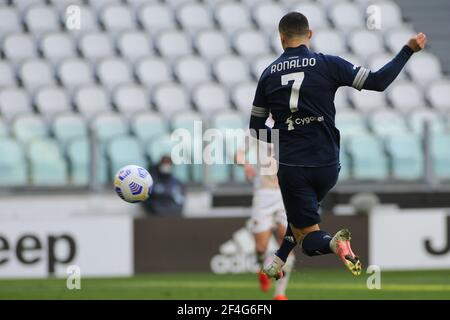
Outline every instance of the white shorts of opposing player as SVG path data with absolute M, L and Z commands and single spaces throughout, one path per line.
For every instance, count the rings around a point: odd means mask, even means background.
M 253 233 L 258 233 L 274 229 L 277 225 L 281 225 L 287 228 L 287 219 L 280 190 L 277 188 L 262 188 L 260 189 L 256 189 L 253 197 L 252 212 L 251 210 L 250 228 Z

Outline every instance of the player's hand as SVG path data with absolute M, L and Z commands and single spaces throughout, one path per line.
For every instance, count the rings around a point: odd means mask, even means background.
M 255 169 L 252 165 L 248 164 L 245 164 L 244 167 L 245 177 L 246 175 L 247 180 L 251 181 L 255 178 L 256 174 L 256 170 Z
M 407 45 L 409 47 L 414 51 L 412 52 L 417 52 L 425 48 L 427 41 L 427 36 L 423 33 L 419 33 L 411 38 L 408 42 Z

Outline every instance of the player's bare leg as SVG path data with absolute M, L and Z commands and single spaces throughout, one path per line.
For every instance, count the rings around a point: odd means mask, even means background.
M 266 259 L 266 256 L 268 244 L 272 235 L 272 230 L 267 230 L 259 233 L 254 233 L 255 244 L 256 258 L 260 268 L 260 271 L 258 272 L 258 276 L 260 287 L 263 292 L 268 292 L 271 286 L 271 281 L 269 277 L 262 271 L 263 266 Z

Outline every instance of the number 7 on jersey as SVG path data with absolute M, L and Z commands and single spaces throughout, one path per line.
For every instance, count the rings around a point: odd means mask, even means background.
M 291 112 L 293 113 L 298 111 L 298 102 L 299 98 L 300 88 L 304 79 L 304 72 L 294 72 L 296 73 L 292 73 L 281 76 L 281 82 L 283 86 L 288 85 L 290 81 L 294 81 L 291 90 L 290 99 L 289 104 Z

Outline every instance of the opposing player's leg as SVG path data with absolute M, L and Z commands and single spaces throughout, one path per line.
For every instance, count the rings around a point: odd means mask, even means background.
M 295 261 L 295 257 L 292 251 L 286 261 L 283 267 L 283 272 L 284 276 L 276 282 L 274 296 L 274 300 L 287 300 L 286 290 L 289 280 L 291 274 L 294 266 Z M 286 232 L 286 219 L 285 214 L 283 211 L 284 217 L 284 223 L 278 223 L 275 232 L 276 237 L 279 244 L 281 245 Z
M 262 270 L 267 257 L 267 249 L 269 241 L 272 235 L 272 231 L 270 229 L 260 232 L 254 233 L 255 245 L 255 249 L 256 259 L 259 266 L 258 278 L 260 285 L 261 290 L 264 292 L 268 292 L 271 286 L 271 282 L 269 278 Z

